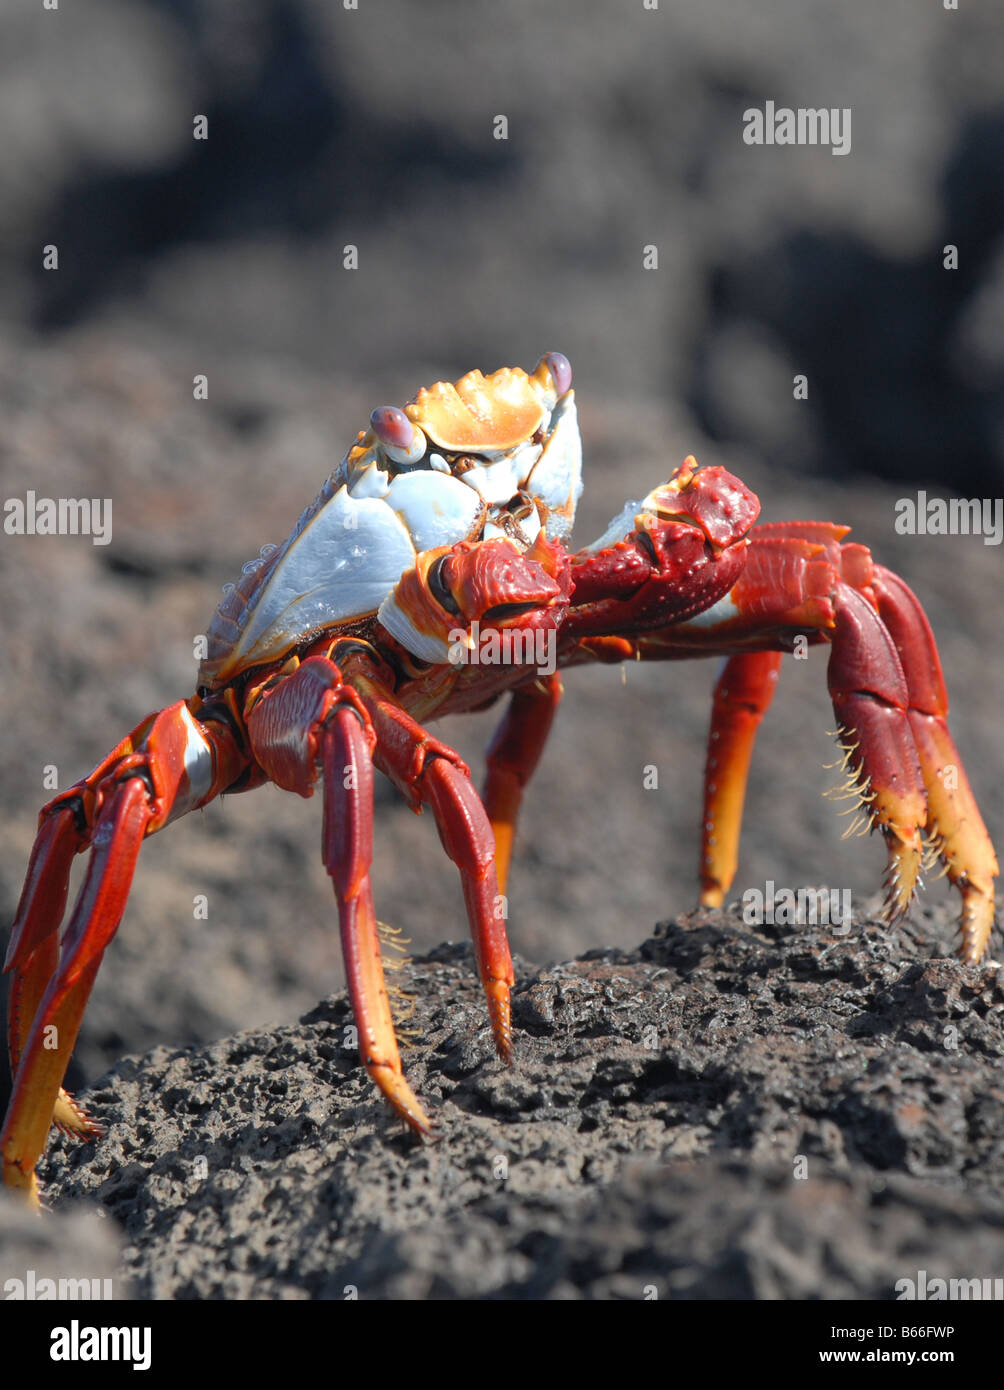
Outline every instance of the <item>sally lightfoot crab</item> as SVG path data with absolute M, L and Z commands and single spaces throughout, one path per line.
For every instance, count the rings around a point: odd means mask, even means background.
M 374 766 L 392 780 L 416 811 L 430 809 L 446 851 L 459 870 L 496 1050 L 506 1062 L 513 1056 L 509 999 L 513 973 L 501 907 L 521 798 L 542 750 L 563 690 L 557 669 L 593 663 L 725 656 L 712 708 L 702 835 L 701 902 L 719 904 L 733 879 L 748 769 L 756 730 L 773 692 L 783 654 L 800 642 L 829 645 L 828 677 L 851 795 L 887 845 L 886 908 L 890 917 L 906 912 L 928 855 L 938 855 L 961 896 L 961 955 L 970 962 L 983 956 L 993 923 L 996 859 L 946 724 L 947 700 L 932 632 L 914 594 L 836 524 L 812 522 L 755 526 L 759 500 L 727 471 L 688 460 L 642 501 L 628 504 L 598 541 L 575 552 L 567 546 L 580 489 L 581 454 L 569 363 L 548 352 L 531 373 L 509 368 L 423 389 L 404 408 L 380 407 L 281 547 L 266 547 L 226 592 L 211 622 L 195 695 L 143 720 L 90 774 L 44 807 L 6 958 L 10 974 L 9 1047 L 15 1083 L 2 1135 L 3 1179 L 37 1201 L 36 1167 L 52 1123 L 83 1137 L 98 1130 L 61 1087 L 96 972 L 121 919 L 143 838 L 221 794 L 249 790 L 267 781 L 304 796 L 323 791 L 322 855 L 334 887 L 350 994 L 364 1067 L 399 1117 L 419 1133 L 432 1124 L 403 1074 L 384 982 L 370 879 Z M 441 714 L 483 708 L 505 694 L 509 703 L 489 750 L 482 798 L 458 754 L 424 727 Z M 91 851 L 84 882 L 60 940 L 71 861 L 81 850 Z

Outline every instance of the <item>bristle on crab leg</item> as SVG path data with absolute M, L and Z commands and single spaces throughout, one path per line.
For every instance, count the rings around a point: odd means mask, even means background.
M 986 949 L 995 918 L 994 880 L 999 872 L 996 856 L 947 724 L 948 702 L 934 637 L 916 596 L 900 578 L 882 566 L 875 566 L 873 581 L 881 619 L 897 648 L 909 690 L 908 717 L 919 759 L 929 806 L 927 829 L 930 853 L 943 861 L 945 874 L 962 895 L 961 955 L 971 963 L 980 960 Z

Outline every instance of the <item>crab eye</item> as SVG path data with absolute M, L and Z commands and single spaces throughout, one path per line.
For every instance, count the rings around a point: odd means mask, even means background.
M 373 410 L 370 417 L 370 424 L 377 438 L 385 445 L 406 451 L 411 447 L 414 434 L 414 427 L 403 410 L 393 406 L 383 406 Z
M 375 408 L 370 417 L 371 428 L 390 459 L 401 465 L 415 463 L 424 456 L 426 448 L 426 441 L 423 432 L 415 427 L 403 410 L 392 405 Z
M 562 396 L 569 390 L 572 380 L 572 371 L 569 361 L 561 352 L 547 352 L 540 360 L 546 364 L 554 382 L 557 395 Z

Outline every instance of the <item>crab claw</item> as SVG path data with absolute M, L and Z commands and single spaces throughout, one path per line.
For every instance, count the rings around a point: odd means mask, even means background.
M 689 521 L 698 525 L 714 548 L 720 550 L 737 542 L 747 533 L 757 519 L 760 509 L 759 498 L 741 482 L 721 466 L 700 467 L 691 454 L 666 484 L 653 490 L 641 505 L 661 519 Z
M 525 556 L 509 539 L 462 543 L 422 552 L 414 569 L 405 574 L 381 606 L 377 617 L 387 631 L 420 660 L 436 663 L 450 662 L 461 630 L 466 633 L 464 646 L 473 641 L 468 631 L 475 622 L 492 627 L 558 628 L 567 610 L 569 598 L 569 564 L 561 547 L 541 537 Z
M 596 555 L 615 547 L 634 531 L 658 532 L 660 522 L 680 522 L 698 529 L 717 553 L 741 542 L 759 516 L 760 500 L 741 481 L 720 466 L 700 467 L 692 455 L 687 457 L 667 482 L 654 489 L 643 501 L 628 502 L 610 522 L 601 536 L 581 551 L 580 556 Z
M 513 542 L 505 539 L 486 543 L 462 543 L 443 556 L 429 576 L 434 591 L 453 601 L 454 610 L 463 621 L 486 620 L 500 626 L 521 615 L 550 607 L 562 598 L 562 587 L 537 560 L 520 554 Z

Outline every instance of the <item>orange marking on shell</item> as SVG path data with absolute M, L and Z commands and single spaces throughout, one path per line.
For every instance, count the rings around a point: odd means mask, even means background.
M 549 377 L 532 378 L 520 368 L 502 368 L 487 378 L 477 369 L 468 373 L 454 384 L 442 382 L 420 390 L 404 410 L 412 422 L 422 428 L 435 444 L 452 452 L 509 449 L 532 436 L 543 420 L 544 409 L 539 392 L 551 389 Z

